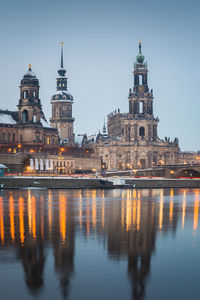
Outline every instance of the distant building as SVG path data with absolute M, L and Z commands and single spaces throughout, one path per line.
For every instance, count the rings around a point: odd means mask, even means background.
M 74 142 L 74 134 L 73 127 L 74 119 L 72 116 L 72 112 L 73 96 L 68 92 L 67 83 L 67 79 L 65 75 L 66 71 L 64 67 L 63 66 L 63 43 L 61 43 L 61 65 L 58 71 L 57 84 L 57 88 L 56 93 L 52 96 L 51 100 L 52 110 L 52 116 L 50 120 L 52 127 L 57 128 L 61 141 L 62 144 L 73 144 Z

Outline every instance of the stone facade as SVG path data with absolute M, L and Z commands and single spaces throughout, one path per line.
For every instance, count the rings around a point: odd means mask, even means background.
M 158 137 L 157 130 L 159 119 L 154 116 L 153 111 L 153 90 L 149 90 L 148 83 L 148 68 L 141 51 L 141 42 L 139 45 L 139 52 L 134 65 L 134 88 L 129 90 L 129 113 L 122 113 L 118 110 L 108 115 L 107 123 L 108 133 L 107 137 L 104 135 L 98 134 L 96 142 L 89 145 L 95 149 L 95 154 L 99 156 L 102 160 L 103 168 L 107 170 L 145 169 L 146 168 L 151 168 L 157 165 L 172 164 L 177 164 L 179 157 L 179 150 L 178 139 L 176 138 L 171 142 L 167 137 L 164 141 Z

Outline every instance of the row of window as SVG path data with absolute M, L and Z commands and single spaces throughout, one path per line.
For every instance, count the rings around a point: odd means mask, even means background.
M 1 141 L 11 142 L 15 142 L 16 138 L 14 133 L 12 134 L 8 132 L 2 132 L 1 135 Z
M 33 91 L 24 90 L 22 94 L 23 99 L 27 99 L 28 97 L 32 98 L 36 98 L 37 94 L 37 92 L 35 90 Z
M 53 166 L 55 166 L 55 163 L 57 167 L 69 167 L 67 168 L 72 167 L 73 167 L 73 162 L 66 161 L 68 162 L 64 161 L 60 161 L 54 162 L 53 160 Z

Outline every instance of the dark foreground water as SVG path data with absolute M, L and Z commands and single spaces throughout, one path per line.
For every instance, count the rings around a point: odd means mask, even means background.
M 200 233 L 198 225 L 200 193 L 200 189 L 125 190 L 41 190 L 19 190 L 2 192 L 0 196 L 0 299 L 47 299 L 93 300 L 166 299 L 200 299 Z

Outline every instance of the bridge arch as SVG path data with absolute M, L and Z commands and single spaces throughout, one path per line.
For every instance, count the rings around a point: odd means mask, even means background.
M 174 174 L 175 176 L 176 177 L 199 177 L 200 179 L 200 171 L 195 169 L 196 168 L 185 168 L 183 169 L 176 170 L 178 171 Z

